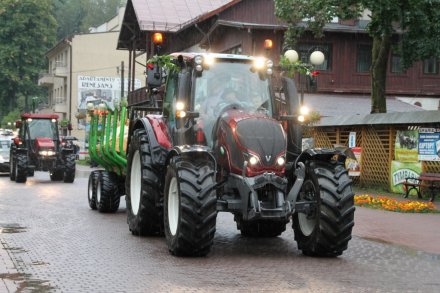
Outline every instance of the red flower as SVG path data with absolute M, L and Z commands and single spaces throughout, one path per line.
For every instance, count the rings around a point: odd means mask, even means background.
M 318 76 L 320 73 L 318 70 L 313 71 L 311 72 L 311 76 L 314 77 Z

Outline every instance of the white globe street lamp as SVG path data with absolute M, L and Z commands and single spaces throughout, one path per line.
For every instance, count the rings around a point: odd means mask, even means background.
M 317 50 L 318 51 L 314 51 L 310 56 L 310 60 L 311 64 L 315 65 L 316 66 L 323 64 L 324 60 L 325 60 L 325 56 L 324 55 L 321 51 Z
M 288 59 L 290 63 L 294 63 L 298 61 L 299 60 L 299 56 L 297 52 L 297 51 L 290 49 L 291 50 L 287 50 L 284 54 L 284 56 Z

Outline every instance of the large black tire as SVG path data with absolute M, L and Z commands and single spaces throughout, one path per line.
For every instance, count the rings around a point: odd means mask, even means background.
M 187 161 L 177 161 L 175 157 L 168 167 L 165 182 L 164 207 L 164 222 L 166 239 L 169 251 L 174 255 L 181 256 L 204 256 L 209 252 L 212 245 L 216 227 L 216 219 L 217 213 L 216 209 L 215 174 L 213 166 L 210 161 L 201 159 L 191 162 Z
M 237 223 L 237 227 L 240 231 L 242 236 L 249 237 L 276 237 L 281 235 L 286 229 L 286 221 L 263 220 L 249 221 L 244 221 L 237 215 L 234 219 Z
M 54 169 L 50 171 L 50 177 L 51 181 L 59 181 L 63 180 L 63 176 L 64 172 L 62 169 Z
M 118 176 L 114 173 L 108 172 L 103 170 L 97 180 L 96 191 L 96 206 L 98 211 L 102 213 L 113 213 L 117 211 L 119 207 L 120 203 L 120 194 L 118 188 L 118 184 L 119 180 Z
M 9 161 L 10 167 L 10 179 L 11 181 L 15 181 L 16 171 L 15 161 L 14 158 L 12 150 L 10 152 L 10 163 Z
M 92 210 L 96 210 L 97 209 L 96 198 L 96 192 L 98 181 L 100 176 L 100 172 L 95 170 L 90 173 L 88 183 L 88 202 L 89 206 Z
M 148 137 L 144 129 L 140 129 L 135 131 L 131 139 L 128 156 L 127 165 L 127 174 L 125 183 L 126 189 L 127 222 L 133 235 L 140 235 L 142 236 L 163 234 L 163 208 L 159 205 L 160 191 L 160 176 L 157 170 L 152 164 L 150 146 L 148 142 Z
M 63 181 L 66 183 L 73 183 L 75 179 L 76 164 L 75 159 L 75 154 L 70 154 L 66 156 L 64 162 L 65 166 L 64 167 L 64 172 Z
M 24 183 L 27 181 L 28 163 L 27 155 L 25 154 L 17 154 L 16 158 L 15 159 L 15 179 L 16 183 Z
M 341 165 L 335 162 L 311 161 L 306 164 L 306 176 L 300 193 L 298 196 L 298 201 L 317 201 L 316 209 L 311 208 L 309 214 L 301 213 L 296 212 L 293 217 L 293 228 L 298 247 L 305 255 L 316 256 L 340 256 L 347 247 L 348 243 L 352 236 L 352 229 L 354 225 L 354 194 L 352 190 L 352 182 L 345 168 Z

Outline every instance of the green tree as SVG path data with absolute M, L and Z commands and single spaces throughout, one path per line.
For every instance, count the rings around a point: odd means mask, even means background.
M 323 26 L 328 23 L 335 17 L 342 19 L 352 19 L 360 15 L 362 11 L 367 11 L 371 19 L 366 29 L 373 40 L 372 53 L 372 64 L 370 69 L 371 81 L 371 92 L 372 106 L 371 113 L 386 113 L 386 77 L 388 58 L 392 49 L 401 54 L 404 69 L 408 68 L 416 61 L 432 57 L 440 57 L 440 48 L 438 40 L 440 39 L 440 1 L 428 0 L 338 0 L 275 0 L 276 15 L 287 22 L 289 26 L 285 36 L 287 45 L 293 46 L 304 30 L 299 24 L 307 19 L 308 27 L 316 37 L 323 37 Z
M 57 39 L 59 40 L 69 35 L 76 33 L 88 33 L 90 27 L 96 27 L 106 22 L 116 15 L 119 7 L 125 6 L 126 0 L 54 0 L 55 8 L 55 15 L 58 24 L 57 35 Z
M 46 63 L 45 52 L 54 44 L 55 38 L 56 21 L 52 14 L 53 9 L 52 0 L 2 0 L 0 3 L 0 107 L 1 111 L 0 115 L 0 119 L 10 111 L 14 110 L 17 107 L 19 98 L 24 98 L 26 108 L 28 109 L 28 97 L 44 95 L 44 89 L 40 88 L 37 84 L 39 72 L 46 68 Z

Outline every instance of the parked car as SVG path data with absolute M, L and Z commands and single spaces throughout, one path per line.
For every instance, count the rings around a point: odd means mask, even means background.
M 11 136 L 4 136 L 0 135 L 0 173 L 2 172 L 9 173 L 10 168 L 9 163 L 10 150 L 11 140 Z

